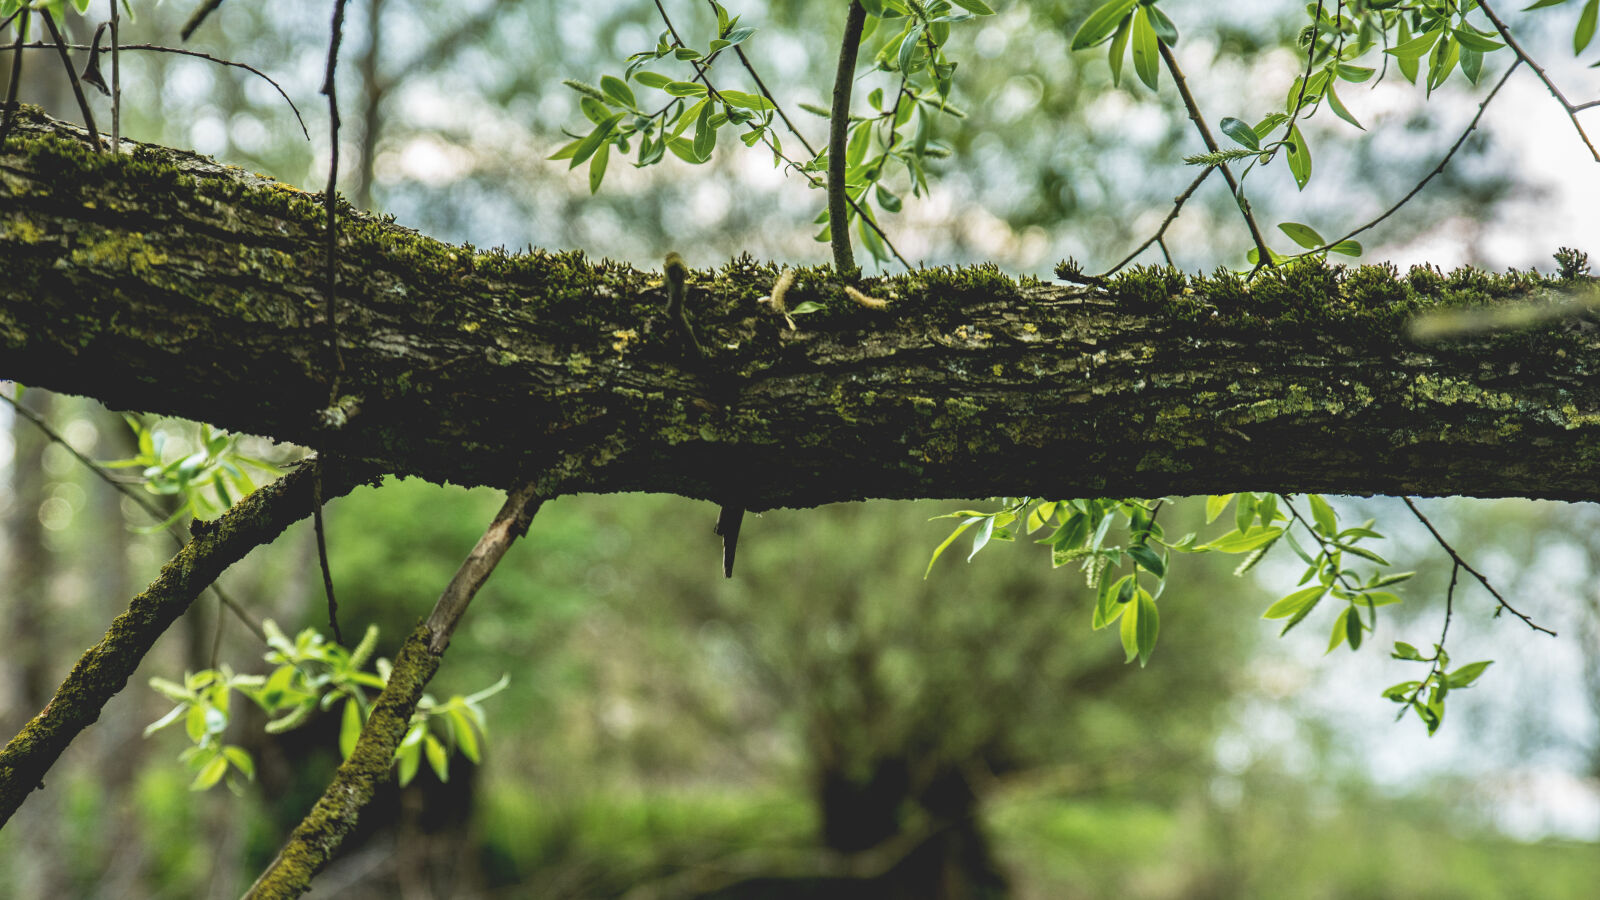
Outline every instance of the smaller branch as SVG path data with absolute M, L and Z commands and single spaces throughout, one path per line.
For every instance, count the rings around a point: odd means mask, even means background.
M 1480 2 L 1479 6 L 1520 61 L 1528 64 L 1566 112 L 1576 131 L 1596 162 L 1600 162 L 1600 152 L 1583 128 L 1576 115 L 1579 110 L 1600 104 L 1600 101 L 1593 101 L 1579 106 L 1571 104 L 1542 67 L 1517 42 L 1506 25 L 1486 2 Z
M 312 496 L 312 511 L 314 530 L 320 569 L 325 590 L 329 624 L 335 643 L 345 647 L 337 616 L 338 608 L 327 550 L 324 524 L 321 469 L 323 464 L 320 456 L 315 464 L 318 468 L 318 473 L 313 477 Z
M 788 129 L 800 142 L 806 150 L 813 158 L 817 155 L 816 151 L 801 132 L 796 128 L 743 51 L 742 47 L 735 45 L 733 49 L 741 63 L 753 80 L 762 96 L 773 103 L 774 108 L 780 118 Z M 709 4 L 714 0 L 708 0 Z
M 1414 515 L 1427 529 L 1439 545 L 1455 563 L 1477 579 L 1480 583 L 1495 599 L 1500 604 L 1495 614 L 1497 617 L 1503 611 L 1508 611 L 1520 619 L 1533 630 L 1545 633 L 1553 637 L 1557 636 L 1553 630 L 1536 624 L 1531 618 L 1510 605 L 1505 599 L 1490 583 L 1487 578 L 1465 561 L 1419 509 L 1410 497 L 1401 498 Z
M 1435 167 L 1428 173 L 1402 198 L 1379 216 L 1322 247 L 1296 255 L 1303 256 L 1313 253 L 1323 252 L 1372 228 L 1384 221 L 1413 199 L 1435 177 L 1443 172 L 1457 152 L 1476 128 L 1490 103 L 1523 60 L 1516 59 L 1479 106 L 1478 110 L 1465 129 Z
M 108 0 L 110 11 L 110 22 L 112 65 L 112 139 L 111 148 L 114 153 L 120 151 L 120 64 L 119 41 L 119 0 Z
M 195 10 L 180 32 L 180 40 L 187 41 L 192 35 L 221 4 L 224 0 L 207 0 Z
M 835 270 L 843 277 L 848 277 L 856 268 L 849 238 L 846 181 L 846 165 L 850 101 L 858 52 L 867 12 L 858 0 L 851 0 L 847 13 L 832 96 L 827 187 L 828 192 L 830 233 Z
M 1219 153 L 1220 149 L 1204 119 L 1171 50 L 1164 41 L 1157 40 L 1158 49 L 1169 72 L 1172 76 L 1191 119 L 1208 150 L 1213 153 Z M 1258 253 L 1258 268 L 1271 265 L 1271 255 L 1240 186 L 1226 162 L 1218 164 L 1246 222 Z
M 325 70 L 325 79 L 320 91 L 328 100 L 330 135 L 330 159 L 327 184 L 324 194 L 326 217 L 325 258 L 325 313 L 332 366 L 328 407 L 336 406 L 344 365 L 339 345 L 336 311 L 337 256 L 337 196 L 336 192 L 339 160 L 339 135 L 340 123 L 336 85 L 336 69 L 339 46 L 342 38 L 342 24 L 347 0 L 336 0 Z
M 387 685 L 375 700 L 370 715 L 351 754 L 339 768 L 328 788 L 246 895 L 246 900 L 278 900 L 300 896 L 337 850 L 378 787 L 390 777 L 396 749 L 408 730 L 422 692 L 440 665 L 442 655 L 470 601 L 515 540 L 524 534 L 543 500 L 530 482 L 508 495 L 507 500 L 440 597 L 428 619 L 412 632 L 396 657 Z
M 76 70 L 72 63 L 62 36 L 49 10 L 41 8 L 40 12 L 61 61 L 68 74 L 70 85 L 84 121 L 92 145 L 98 151 L 104 149 L 94 122 L 92 111 L 85 96 Z
M 25 5 L 20 13 L 21 18 L 17 28 L 17 38 L 12 48 L 13 60 L 4 108 L 0 113 L 3 117 L 0 121 L 0 145 L 3 145 L 20 112 L 17 101 L 22 65 L 22 47 L 30 10 Z
M 1186 202 L 1206 179 L 1217 167 L 1207 166 L 1201 172 L 1180 195 L 1173 199 L 1173 207 L 1155 233 L 1136 248 L 1115 265 L 1095 278 L 1100 279 L 1107 278 L 1124 268 L 1135 258 L 1153 244 L 1160 243 L 1165 256 L 1164 236 L 1168 228 L 1177 218 Z M 1168 260 L 1170 266 L 1170 256 Z

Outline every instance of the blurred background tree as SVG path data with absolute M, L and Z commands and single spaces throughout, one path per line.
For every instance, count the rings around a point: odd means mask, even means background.
M 485 766 L 454 760 L 447 785 L 428 772 L 382 796 L 314 893 L 326 897 L 1590 897 L 1600 869 L 1597 813 L 1600 606 L 1592 509 L 1509 503 L 1451 505 L 1441 519 L 1508 589 L 1553 602 L 1528 604 L 1564 629 L 1560 649 L 1474 623 L 1503 670 L 1432 743 L 1388 724 L 1376 691 L 1400 677 L 1375 654 L 1311 666 L 1322 647 L 1261 640 L 1265 593 L 1208 559 L 1169 590 L 1161 652 L 1148 670 L 1125 667 L 1114 637 L 1088 630 L 1090 600 L 1075 570 L 1052 572 L 1035 547 L 997 547 L 967 566 L 951 557 L 920 579 L 948 504 L 865 504 L 769 513 L 748 523 L 737 578 L 719 580 L 710 509 L 675 497 L 568 497 L 551 504 L 476 602 L 436 693 L 470 692 L 509 673 L 513 687 L 493 700 Z M 368 0 L 351 8 L 343 77 L 345 188 L 354 201 L 445 239 L 646 259 L 690 249 L 700 266 L 742 252 L 806 263 L 826 259 L 811 222 L 822 198 L 754 154 L 723 153 L 709 166 L 614 171 L 600 196 L 547 157 L 575 116 L 563 77 L 593 79 L 659 31 L 650 5 Z M 1090 3 L 1017 3 L 956 40 L 964 63 L 956 103 L 966 112 L 933 195 L 886 225 L 909 258 L 939 263 L 996 260 L 1010 271 L 1040 273 L 1065 255 L 1110 263 L 1151 229 L 1193 175 L 1176 161 L 1194 148 L 1171 95 L 1108 91 L 1104 62 L 1067 49 Z M 337 764 L 337 715 L 276 737 L 242 716 L 233 738 L 258 756 L 258 780 L 240 796 L 189 793 L 172 735 L 138 736 L 168 705 L 140 680 L 223 662 L 265 672 L 259 642 L 203 601 L 0 836 L 0 896 L 231 897 L 264 865 Z M 0 514 L 4 518 L 0 722 L 15 727 L 42 704 L 65 667 L 167 556 L 165 538 L 127 530 L 151 524 L 22 419 L 6 415 Z M 315 93 L 324 67 L 326 9 L 224 5 L 192 45 L 272 73 L 308 117 L 309 143 L 269 84 L 200 60 L 151 53 L 124 57 L 124 135 L 192 148 L 293 183 L 318 184 L 328 148 Z M 387 655 L 466 552 L 498 498 L 408 480 L 333 503 L 328 524 L 347 632 L 378 623 Z M 1361 221 L 1404 189 L 1406 177 L 1344 178 L 1349 172 L 1425 172 L 1473 102 L 1418 104 L 1415 90 L 1390 83 L 1371 93 L 1368 140 L 1318 141 L 1331 176 L 1302 196 L 1260 190 L 1257 209 L 1294 208 L 1299 220 Z M 1503 205 L 1537 189 L 1537 175 L 1493 141 L 1475 137 L 1445 177 L 1368 245 L 1374 259 L 1448 220 L 1468 262 Z M 1294 61 L 1285 44 L 1300 11 L 1289 3 L 1198 10 L 1185 27 L 1185 65 L 1263 105 Z M 833 66 L 835 4 L 812 1 L 735 8 L 760 29 L 767 77 L 786 100 L 822 102 Z M 223 578 L 237 600 L 291 630 L 323 621 L 309 530 L 296 528 Z M 21 399 L 94 459 L 130 455 L 122 420 L 86 401 L 29 391 Z M 1230 201 L 1219 189 L 1187 208 L 1171 240 L 1185 269 L 1239 261 Z M 125 42 L 170 40 L 190 10 L 167 3 L 123 25 Z M 1446 573 L 1436 567 L 1419 578 L 1391 634 L 1435 609 Z M 32 66 L 21 96 L 70 117 L 58 77 Z M 1401 532 L 1391 558 L 1424 555 L 1424 542 Z M 679 22 L 706 31 L 707 9 L 684 3 Z M 820 139 L 821 118 L 797 123 Z

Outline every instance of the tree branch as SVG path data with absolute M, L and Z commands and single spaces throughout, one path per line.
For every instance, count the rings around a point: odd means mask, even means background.
M 249 495 L 195 537 L 165 565 L 156 580 L 112 623 L 102 641 L 84 653 L 48 704 L 0 752 L 0 828 L 43 780 L 45 773 L 78 733 L 97 720 L 105 703 L 122 688 L 153 644 L 223 570 L 246 555 L 252 548 L 270 542 L 290 524 L 302 518 L 309 510 L 311 472 L 301 469 Z M 350 469 L 325 476 L 325 488 L 332 496 L 345 494 L 366 477 L 366 471 Z
M 440 665 L 441 657 L 468 604 L 513 542 L 524 534 L 543 500 L 530 483 L 512 493 L 441 595 L 428 619 L 411 632 L 396 659 L 386 686 L 376 699 L 355 747 L 313 809 L 291 835 L 283 849 L 246 894 L 246 900 L 274 900 L 297 897 L 309 888 L 310 882 L 335 853 L 380 784 L 389 778 L 397 748 L 407 731 L 424 688 Z
M 1419 345 L 1406 338 L 1407 315 L 1439 303 L 1517 302 L 1573 287 L 1528 276 L 1389 274 L 1374 266 L 1342 274 L 1311 260 L 1243 286 L 1160 273 L 1132 274 L 1102 291 L 1015 281 L 988 267 L 928 270 L 868 281 L 863 290 L 892 302 L 886 311 L 857 306 L 830 268 L 795 268 L 785 306 L 816 305 L 790 328 L 755 298 L 771 295 L 778 268 L 746 260 L 688 279 L 705 361 L 686 360 L 659 274 L 568 253 L 511 254 L 443 244 L 373 216 L 341 212 L 341 330 L 347 361 L 346 392 L 361 409 L 337 429 L 320 418 L 328 398 L 321 310 L 323 210 L 317 197 L 196 156 L 141 144 L 120 155 L 90 153 L 78 130 L 27 110 L 18 121 L 23 136 L 0 151 L 0 173 L 11 193 L 0 217 L 0 377 L 95 396 L 113 407 L 146 409 L 302 444 L 379 469 L 469 485 L 517 486 L 537 471 L 540 494 L 658 490 L 758 510 L 874 497 L 1147 496 L 1255 491 L 1597 498 L 1592 462 L 1600 453 L 1600 381 L 1586 361 L 1600 356 L 1600 334 L 1553 324 Z

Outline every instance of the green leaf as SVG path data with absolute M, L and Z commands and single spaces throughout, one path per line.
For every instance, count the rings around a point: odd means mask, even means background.
M 1600 0 L 1588 0 L 1581 13 L 1573 38 L 1574 54 L 1580 54 L 1587 48 L 1594 36 L 1596 29 L 1597 15 L 1600 11 Z
M 1211 524 L 1226 508 L 1236 494 L 1225 494 L 1223 495 L 1212 495 L 1207 498 L 1206 505 L 1206 524 Z
M 223 755 L 230 763 L 250 780 L 255 780 L 255 768 L 253 760 L 249 753 L 241 747 L 229 745 L 223 747 L 221 751 Z
M 441 782 L 448 782 L 448 756 L 445 746 L 431 733 L 427 733 L 424 738 L 424 748 L 429 764 Z
M 1135 544 L 1127 548 L 1128 555 L 1134 560 L 1136 564 L 1150 572 L 1158 578 L 1164 578 L 1166 570 L 1166 565 L 1163 559 L 1150 546 L 1143 544 Z
M 1338 534 L 1336 514 L 1333 509 L 1321 495 L 1315 494 L 1309 494 L 1308 499 L 1310 503 L 1313 517 L 1319 531 L 1327 538 L 1333 538 Z
M 604 75 L 601 80 L 601 88 L 610 100 L 615 101 L 616 105 L 631 109 L 637 106 L 637 102 L 632 90 L 623 80 L 611 75 Z
M 1415 661 L 1425 661 L 1415 646 L 1405 642 L 1396 641 L 1394 649 L 1391 655 L 1396 659 Z M 1413 681 L 1412 685 L 1414 688 L 1415 684 Z
M 1114 86 L 1120 86 L 1120 79 L 1126 56 L 1126 51 L 1131 30 L 1133 14 L 1129 13 L 1121 19 L 1110 42 L 1108 50 L 1108 61 Z
M 1220 129 L 1227 135 L 1246 148 L 1252 150 L 1260 150 L 1259 138 L 1254 129 L 1246 122 L 1240 119 L 1232 117 L 1224 117 L 1220 123 Z
M 1361 130 L 1365 130 L 1363 125 L 1359 121 L 1345 106 L 1338 96 L 1334 84 L 1330 82 L 1327 89 L 1326 95 L 1331 109 L 1338 117 Z
M 1290 146 L 1287 153 L 1287 163 L 1297 183 L 1299 189 L 1303 190 L 1309 179 L 1312 168 L 1312 160 L 1309 148 L 1298 126 L 1296 124 L 1291 130 L 1289 136 Z
M 695 126 L 695 135 L 693 141 L 693 152 L 696 157 L 703 160 L 709 159 L 714 149 L 716 138 L 716 129 L 711 123 L 711 118 L 713 114 L 712 105 L 708 103 L 702 107 Z
M 399 763 L 398 781 L 401 787 L 407 786 L 413 779 L 420 765 L 421 753 L 420 743 L 413 743 L 409 745 L 403 743 L 397 751 L 397 759 Z
M 1134 13 L 1131 39 L 1132 43 L 1132 55 L 1136 73 L 1143 82 L 1153 91 L 1158 90 L 1160 58 L 1158 40 L 1147 13 L 1148 7 L 1140 6 Z
M 568 169 L 575 168 L 588 160 L 605 142 L 616 125 L 623 118 L 622 114 L 616 114 L 597 126 L 595 130 L 581 140 L 571 156 L 571 162 Z
M 1299 223 L 1288 222 L 1282 223 L 1277 227 L 1303 248 L 1310 250 L 1316 250 L 1321 248 L 1325 241 L 1320 234 L 1310 227 Z
M 921 23 L 910 26 L 900 46 L 897 57 L 897 63 L 899 70 L 903 73 L 911 73 L 914 59 L 918 44 L 925 29 Z
M 1152 3 L 1143 7 L 1151 18 L 1151 24 L 1158 38 L 1168 46 L 1176 46 L 1179 39 L 1179 34 L 1174 23 L 1159 7 Z
M 161 718 L 146 726 L 142 735 L 147 737 L 174 722 L 188 710 L 187 703 L 175 707 Z
M 1249 492 L 1239 494 L 1236 502 L 1235 517 L 1236 529 L 1242 532 L 1247 531 L 1255 521 L 1258 502 L 1254 494 Z
M 1294 592 L 1278 600 L 1269 607 L 1262 617 L 1268 619 L 1279 619 L 1298 615 L 1315 606 L 1327 591 L 1327 586 L 1319 584 Z
M 591 159 L 589 171 L 589 183 L 591 194 L 596 193 L 604 177 L 607 167 L 611 146 L 610 142 L 601 145 Z
M 1460 45 L 1453 36 L 1446 36 L 1434 49 L 1429 58 L 1428 93 L 1445 83 L 1459 61 Z
M 686 97 L 691 96 L 700 97 L 708 94 L 705 85 L 691 82 L 673 81 L 665 85 L 663 89 L 670 95 L 678 97 Z
M 737 107 L 758 110 L 768 110 L 776 108 L 772 102 L 761 96 L 740 91 L 724 90 L 719 90 L 719 96 L 731 105 Z
M 339 738 L 339 745 L 342 759 L 348 759 L 354 749 L 359 738 L 363 723 L 359 704 L 353 697 L 346 700 L 342 714 Z
M 1283 528 L 1275 526 L 1270 527 L 1257 525 L 1245 532 L 1235 530 L 1197 548 L 1201 550 L 1209 550 L 1231 554 L 1248 552 L 1277 540 L 1284 532 Z
M 981 0 L 952 0 L 955 4 L 978 16 L 994 15 L 994 10 Z
M 1465 665 L 1448 674 L 1447 679 L 1450 689 L 1469 687 L 1494 661 L 1481 661 Z
M 1071 46 L 1072 51 L 1081 50 L 1098 44 L 1110 36 L 1119 23 L 1137 4 L 1138 0 L 1110 0 L 1089 15 L 1075 34 Z
M 1570 0 L 1538 0 L 1530 6 L 1525 7 L 1523 11 L 1530 11 L 1536 9 L 1566 4 Z
M 1140 628 L 1139 619 L 1143 613 L 1142 602 L 1130 602 L 1121 604 L 1124 610 L 1119 631 L 1121 642 L 1126 654 L 1125 662 L 1130 662 L 1140 656 L 1139 645 L 1139 634 Z M 1136 592 L 1141 598 L 1148 595 L 1141 589 Z
M 1359 649 L 1363 639 L 1364 625 L 1359 614 L 1359 610 L 1352 606 L 1345 609 L 1345 625 L 1347 633 L 1347 639 L 1353 651 Z
M 986 546 L 993 536 L 996 516 L 985 516 L 973 540 L 973 547 L 967 558 L 968 563 Z
M 669 85 L 673 83 L 672 79 L 658 73 L 646 71 L 641 71 L 636 73 L 633 77 L 635 81 L 647 87 L 659 89 L 664 89 Z
M 1401 60 L 1416 60 L 1427 54 L 1434 46 L 1443 32 L 1442 28 L 1427 32 L 1414 38 L 1404 39 L 1395 46 L 1385 51 Z
M 1324 654 L 1331 653 L 1347 640 L 1347 624 L 1353 612 L 1353 607 L 1346 607 L 1337 617 L 1332 629 L 1328 646 Z
M 966 530 L 972 525 L 985 518 L 984 516 L 969 516 L 959 525 L 950 534 L 933 552 L 924 575 L 926 580 L 937 560 L 944 551 L 948 547 Z
M 1360 256 L 1363 251 L 1362 245 L 1359 241 L 1347 239 L 1339 242 L 1329 247 L 1330 252 L 1356 257 Z
M 1469 28 L 1455 28 L 1453 33 L 1462 47 L 1480 52 L 1491 52 L 1506 46 L 1502 42 L 1494 40 Z M 1594 8 L 1595 0 L 1590 0 L 1590 8 Z
M 202 791 L 207 790 L 219 782 L 228 769 L 228 759 L 220 753 L 211 758 L 201 769 L 189 787 L 191 791 Z
M 1421 685 L 1419 681 L 1408 681 L 1393 685 L 1383 691 L 1380 696 L 1398 703 L 1404 703 L 1411 693 Z
M 1402 598 L 1392 592 L 1382 591 L 1369 591 L 1361 593 L 1361 602 L 1373 607 L 1390 605 L 1402 603 Z
M 475 764 L 480 763 L 480 749 L 476 733 L 473 725 L 465 713 L 453 705 L 448 712 L 453 726 L 457 744 L 464 756 Z
M 1146 665 L 1156 644 L 1159 631 L 1159 615 L 1155 601 L 1150 593 L 1140 590 L 1137 605 L 1136 644 L 1141 668 Z
M 1372 68 L 1341 63 L 1336 66 L 1337 77 L 1351 83 L 1361 83 L 1370 79 L 1376 70 Z

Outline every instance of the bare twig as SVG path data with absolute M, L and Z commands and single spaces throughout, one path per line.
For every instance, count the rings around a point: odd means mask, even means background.
M 324 199 L 326 218 L 325 253 L 325 315 L 330 355 L 329 409 L 337 407 L 344 369 L 337 322 L 337 184 L 339 161 L 339 139 L 340 119 L 337 99 L 336 68 L 347 0 L 336 0 L 331 26 L 324 81 L 320 91 L 328 100 L 330 138 L 330 161 Z M 319 560 L 326 596 L 330 628 L 337 643 L 344 644 L 337 618 L 337 604 L 327 550 L 322 510 L 321 475 L 322 465 L 319 461 L 313 483 L 313 517 Z
M 1556 636 L 1556 632 L 1536 623 L 1529 617 L 1510 605 L 1500 593 L 1490 583 L 1487 578 L 1465 561 L 1454 548 L 1439 532 L 1427 517 L 1423 514 L 1410 497 L 1401 497 L 1405 504 L 1456 564 L 1473 576 L 1495 599 L 1499 605 L 1495 615 L 1500 615 L 1502 611 L 1508 611 L 1521 620 L 1533 630 Z
M 200 26 L 221 4 L 224 0 L 206 0 L 195 11 L 183 27 L 180 33 L 180 39 L 186 42 Z
M 112 65 L 112 137 L 111 148 L 114 153 L 120 150 L 120 57 L 119 47 L 120 0 L 108 0 L 110 11 L 110 22 Z
M 1107 271 L 1095 278 L 1102 279 L 1109 277 L 1128 265 L 1132 260 L 1153 244 L 1160 243 L 1165 256 L 1166 254 L 1164 236 L 1167 230 L 1176 219 L 1187 201 L 1216 167 L 1207 166 L 1201 172 L 1180 195 L 1174 198 L 1173 207 L 1155 233 Z M 1172 260 L 1168 257 L 1169 266 Z
M 1600 104 L 1600 100 L 1578 105 L 1571 103 L 1548 75 L 1543 67 L 1528 54 L 1515 39 L 1506 25 L 1486 2 L 1479 2 L 1479 6 L 1520 61 L 1527 63 L 1566 112 L 1582 141 L 1589 150 L 1595 161 L 1600 162 L 1600 151 L 1590 138 L 1577 118 L 1577 112 Z
M 22 65 L 22 50 L 30 9 L 25 6 L 20 13 L 20 21 L 17 26 L 17 37 L 12 50 L 13 56 L 10 77 L 4 109 L 0 113 L 3 117 L 0 121 L 0 146 L 4 143 L 20 112 L 17 101 Z
M 858 0 L 851 0 L 847 13 L 833 91 L 830 123 L 828 181 L 829 219 L 834 268 L 839 274 L 848 277 L 856 268 L 849 238 L 848 223 L 846 174 L 850 100 L 858 51 L 866 16 L 865 9 Z
M 111 47 L 97 48 L 83 44 L 66 44 L 68 50 L 89 50 L 103 53 L 121 51 L 141 51 L 176 54 L 202 59 L 220 65 L 243 69 L 269 83 L 291 108 L 305 136 L 309 139 L 309 134 L 300 111 L 278 82 L 251 65 L 220 58 L 204 52 L 147 43 L 121 45 L 114 43 Z M 24 43 L 20 41 L 12 47 L 0 47 L 0 52 L 53 48 L 53 44 L 42 42 Z M 14 61 L 14 67 L 20 66 L 19 62 Z M 116 77 L 114 55 L 114 82 Z M 20 57 L 19 51 L 15 56 Z
M 1435 167 L 1428 173 L 1401 199 L 1380 215 L 1346 234 L 1314 250 L 1309 250 L 1297 256 L 1323 252 L 1372 228 L 1384 221 L 1413 199 L 1432 179 L 1443 172 L 1457 152 L 1477 127 L 1487 107 L 1523 60 L 1516 59 L 1479 106 L 1477 112 L 1461 134 Z
M 1208 150 L 1212 153 L 1220 153 L 1220 149 L 1204 119 L 1171 50 L 1164 41 L 1157 40 L 1157 46 L 1164 62 L 1175 83 L 1189 115 Z M 1258 268 L 1271 265 L 1271 255 L 1240 186 L 1225 161 L 1218 164 L 1240 211 L 1244 217 L 1258 253 Z
M 69 82 L 84 121 L 91 143 L 96 150 L 104 149 L 94 122 L 92 111 L 84 94 L 77 72 L 70 59 L 66 45 L 52 15 L 47 8 L 41 8 L 39 11 L 62 63 L 68 74 Z

